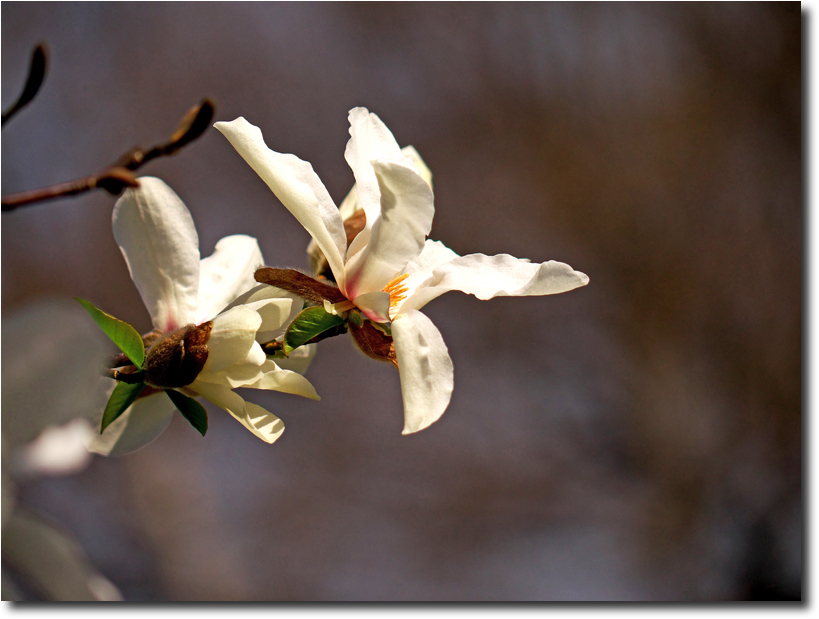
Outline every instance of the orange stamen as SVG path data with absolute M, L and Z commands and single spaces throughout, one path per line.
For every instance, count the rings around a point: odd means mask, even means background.
M 408 278 L 410 274 L 405 274 L 391 280 L 383 289 L 383 291 L 388 292 L 390 296 L 390 309 L 397 307 L 406 297 L 408 289 L 406 286 L 402 285 L 402 282 Z

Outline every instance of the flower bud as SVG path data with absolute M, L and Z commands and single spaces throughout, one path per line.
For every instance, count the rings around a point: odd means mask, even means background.
M 203 368 L 208 358 L 208 349 L 207 345 L 214 323 L 209 321 L 198 326 L 188 325 L 157 340 L 148 351 L 143 366 L 145 374 L 145 382 L 151 386 L 162 388 L 178 388 L 192 384 Z

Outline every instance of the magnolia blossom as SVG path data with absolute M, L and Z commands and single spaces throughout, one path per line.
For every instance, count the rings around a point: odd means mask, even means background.
M 348 243 L 343 217 L 310 164 L 290 154 L 282 154 L 267 148 L 260 130 L 242 118 L 215 125 L 310 234 L 323 255 L 338 286 L 349 302 L 335 305 L 340 310 L 355 307 L 375 323 L 390 322 L 404 405 L 404 434 L 416 432 L 438 420 L 449 404 L 453 387 L 453 366 L 440 332 L 420 310 L 428 302 L 447 291 L 459 290 L 484 300 L 500 296 L 524 296 L 563 293 L 588 283 L 588 276 L 554 260 L 538 264 L 505 254 L 490 256 L 479 254 L 460 256 L 438 241 L 426 240 L 435 214 L 430 172 L 413 149 L 402 150 L 382 120 L 362 107 L 349 111 L 350 138 L 344 155 L 354 174 L 356 185 L 341 207 L 350 214 L 361 209 L 366 217 L 360 232 Z
M 146 357 L 146 364 L 151 360 L 153 350 L 169 343 L 189 325 L 197 325 L 206 338 L 207 358 L 192 382 L 181 387 L 155 379 L 146 381 L 150 395 L 140 398 L 93 440 L 88 449 L 106 455 L 121 455 L 142 447 L 156 438 L 170 423 L 175 407 L 168 396 L 155 388 L 173 387 L 190 396 L 200 395 L 226 410 L 256 436 L 269 443 L 274 442 L 285 429 L 280 419 L 260 406 L 247 402 L 232 390 L 238 387 L 274 390 L 319 399 L 310 382 L 295 371 L 284 369 L 268 358 L 259 344 L 280 336 L 301 309 L 301 299 L 270 286 L 256 285 L 252 272 L 264 262 L 256 239 L 245 235 L 228 236 L 220 240 L 211 256 L 200 260 L 198 236 L 189 212 L 177 195 L 162 180 L 142 176 L 139 189 L 127 191 L 117 202 L 113 212 L 113 232 L 156 330 L 165 337 L 156 341 Z M 294 363 L 303 372 L 314 350 L 308 347 Z

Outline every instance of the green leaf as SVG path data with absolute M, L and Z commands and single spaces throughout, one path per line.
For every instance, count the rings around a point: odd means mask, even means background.
M 145 355 L 143 339 L 131 325 L 112 316 L 100 310 L 88 301 L 74 297 L 81 304 L 103 331 L 131 361 L 137 368 L 141 369 Z
M 344 323 L 345 319 L 337 315 L 326 313 L 322 307 L 311 307 L 302 311 L 294 320 L 286 331 L 283 342 L 285 352 L 288 354 L 308 341 L 326 331 Z
M 102 419 L 100 433 L 104 431 L 108 425 L 118 418 L 137 398 L 146 386 L 144 383 L 137 383 L 131 384 L 122 382 L 118 382 L 109 398 L 104 411 Z
M 166 390 L 165 392 L 182 415 L 204 437 L 208 427 L 208 422 L 207 413 L 204 407 L 194 399 L 187 396 L 178 391 L 172 390 Z

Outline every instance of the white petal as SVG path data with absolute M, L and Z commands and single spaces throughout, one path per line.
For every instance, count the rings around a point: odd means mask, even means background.
M 381 208 L 379 187 L 371 162 L 375 160 L 402 160 L 404 157 L 394 137 L 378 116 L 369 112 L 366 108 L 358 107 L 349 111 L 350 133 L 351 137 L 345 151 L 345 157 L 355 176 L 356 181 L 355 188 L 358 203 L 366 212 L 366 225 L 353 242 L 347 253 L 348 259 L 359 251 L 369 240 L 371 229 L 377 218 Z
M 239 295 L 256 286 L 254 275 L 256 268 L 263 266 L 264 262 L 257 240 L 247 235 L 232 235 L 222 239 L 217 243 L 213 254 L 200 262 L 200 272 L 197 316 L 194 322 L 198 324 L 214 317 Z
M 137 450 L 147 445 L 158 437 L 165 429 L 171 421 L 175 407 L 166 394 L 162 392 L 139 399 L 124 413 L 108 426 L 103 433 L 99 434 L 99 420 L 93 426 L 96 430 L 93 437 L 88 445 L 88 449 L 93 452 L 109 456 L 121 456 Z
M 339 206 L 339 211 L 344 222 L 359 210 L 361 210 L 361 206 L 358 200 L 356 186 L 355 183 L 350 191 Z
M 197 380 L 188 388 L 193 388 L 198 393 L 218 406 L 226 410 L 256 436 L 268 443 L 274 443 L 284 431 L 284 423 L 274 415 L 260 406 L 247 402 L 240 396 L 227 387 L 205 383 Z
M 484 300 L 502 296 L 538 296 L 566 292 L 587 284 L 589 280 L 588 276 L 561 262 L 550 261 L 539 264 L 505 254 L 490 256 L 479 254 L 472 254 L 451 259 L 435 268 L 427 284 L 427 289 L 418 289 L 412 299 L 407 299 L 400 310 L 416 309 L 445 291 L 458 290 Z
M 389 293 L 380 290 L 359 295 L 352 300 L 361 311 L 371 320 L 378 322 L 389 322 L 390 298 Z
M 439 419 L 449 404 L 453 388 L 453 366 L 446 346 L 440 333 L 433 323 L 423 314 L 415 310 L 411 310 L 396 317 L 391 326 L 398 364 L 404 407 L 404 425 L 403 434 L 410 434 L 424 429 Z
M 128 189 L 115 205 L 112 218 L 114 236 L 123 254 L 133 280 L 150 314 L 155 327 L 167 333 L 196 320 L 200 261 L 198 236 L 190 213 L 178 196 L 161 179 L 141 176 L 139 189 Z
M 303 345 L 291 352 L 287 358 L 279 359 L 276 360 L 277 365 L 283 369 L 291 370 L 300 374 L 304 374 L 307 370 L 317 352 L 318 346 L 316 343 Z
M 316 400 L 321 400 L 311 383 L 299 373 L 281 368 L 272 360 L 267 360 L 262 364 L 256 367 L 249 364 L 239 364 L 215 374 L 201 374 L 188 388 L 198 392 L 201 381 L 210 385 L 220 385 L 231 389 L 242 388 L 248 388 L 277 391 L 301 396 Z
M 539 264 L 516 258 L 507 254 L 488 256 L 481 254 L 471 254 L 454 259 L 437 267 L 434 273 L 436 285 L 462 291 L 484 300 L 499 296 L 535 296 L 562 293 L 587 284 L 589 280 L 588 276 L 561 262 L 550 261 Z
M 268 148 L 259 129 L 241 117 L 231 122 L 217 122 L 214 126 L 225 135 L 237 151 L 270 188 L 282 203 L 306 229 L 315 240 L 326 257 L 339 286 L 343 285 L 343 260 L 347 247 L 346 236 L 340 214 L 331 197 L 310 164 L 293 155 L 278 153 Z
M 113 584 L 96 571 L 88 561 L 79 544 L 50 525 L 38 519 L 15 514 L 3 528 L 3 563 L 9 565 L 23 578 L 25 582 L 49 601 L 69 602 L 116 601 L 122 600 L 121 594 Z
M 403 162 L 414 167 L 428 185 L 432 188 L 432 173 L 414 147 L 408 146 L 400 150 L 403 157 Z M 339 206 L 339 211 L 344 222 L 362 208 L 359 200 L 355 183 L 350 191 Z M 311 270 L 315 273 L 319 258 L 318 247 L 312 240 L 307 250 L 310 261 Z M 366 244 L 365 239 L 369 238 L 369 230 L 362 240 L 349 248 L 347 254 L 347 261 Z
M 199 382 L 204 382 L 215 385 L 221 385 L 233 389 L 241 387 L 259 380 L 264 374 L 263 364 L 254 364 L 244 363 L 235 365 L 215 373 L 202 372 L 188 388 L 195 391 Z
M 349 298 L 354 298 L 360 294 L 381 289 L 423 251 L 426 236 L 430 231 L 434 214 L 433 195 L 429 186 L 414 169 L 400 163 L 379 161 L 373 163 L 381 194 L 381 214 L 373 225 L 370 241 L 364 249 L 350 259 L 347 265 L 346 291 Z
M 427 239 L 421 254 L 407 264 L 402 273 L 409 277 L 401 283 L 407 289 L 405 300 L 392 308 L 390 313 L 393 317 L 406 309 L 419 309 L 434 298 L 447 291 L 446 289 L 429 287 L 435 268 L 460 256 L 440 242 Z
M 261 343 L 267 342 L 283 334 L 287 327 L 301 311 L 303 303 L 300 298 L 297 303 L 291 298 L 273 299 L 252 302 L 246 305 L 258 312 L 262 321 L 256 336 L 256 340 Z
M 261 366 L 267 359 L 266 355 L 258 342 L 254 341 L 252 344 L 244 363 L 256 366 Z
M 413 146 L 407 146 L 401 149 L 401 152 L 404 157 L 410 159 L 412 164 L 427 184 L 432 188 L 432 173 L 417 151 Z
M 256 336 L 257 341 L 263 343 L 279 337 L 302 310 L 304 302 L 302 298 L 294 294 L 266 284 L 260 284 L 236 298 L 224 311 L 240 305 L 245 305 L 257 311 L 261 308 L 266 306 L 266 300 L 277 300 L 278 309 L 269 308 L 262 318 L 262 323 Z M 289 307 L 289 313 L 285 316 L 283 312 L 285 307 Z M 281 324 L 276 324 L 281 318 Z
M 244 387 L 257 389 L 272 390 L 301 396 L 315 400 L 321 400 L 312 384 L 304 377 L 300 373 L 280 368 L 273 360 L 267 360 L 264 365 L 265 372 L 263 376 L 256 381 L 251 383 L 245 384 Z
M 216 373 L 226 368 L 246 361 L 254 344 L 258 345 L 255 340 L 256 333 L 262 321 L 258 313 L 247 306 L 236 306 L 217 316 L 213 321 L 213 327 L 207 344 L 208 348 L 208 356 L 202 373 Z

